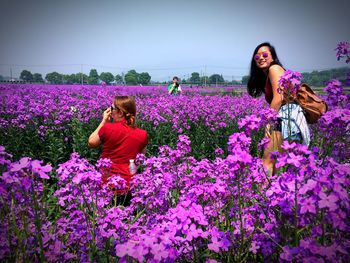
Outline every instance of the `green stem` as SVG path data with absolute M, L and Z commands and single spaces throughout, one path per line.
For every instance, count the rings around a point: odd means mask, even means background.
M 192 247 L 192 251 L 194 259 L 194 262 L 199 262 L 197 258 L 197 254 L 193 243 L 193 239 L 191 243 Z
M 41 227 L 40 210 L 40 208 L 37 197 L 35 193 L 33 182 L 32 186 L 31 187 L 32 195 L 31 195 L 34 206 L 34 221 L 36 229 L 37 237 L 39 242 L 40 250 L 40 262 L 45 262 L 45 260 L 43 244 L 41 229 L 42 225 Z M 32 175 L 33 177 L 35 176 L 33 175 Z
M 12 223 L 14 230 L 16 236 L 18 240 L 18 245 L 22 254 L 22 257 L 25 262 L 28 262 L 28 257 L 27 259 L 25 248 L 23 243 L 23 239 L 22 235 L 19 230 L 17 226 L 17 222 L 15 212 L 14 213 L 15 200 L 13 192 L 11 194 L 12 196 L 11 201 L 11 205 L 10 212 L 11 210 Z M 16 258 L 17 252 L 17 248 L 14 254 L 15 254 L 15 260 Z M 11 245 L 11 241 L 10 239 L 10 243 Z
M 239 256 L 239 261 L 240 261 L 243 250 L 244 238 L 243 220 L 242 213 L 242 201 L 241 190 L 240 179 L 240 175 L 238 175 L 237 179 L 238 197 L 238 209 L 240 224 L 240 233 L 241 235 L 240 239 Z
M 13 252 L 15 248 L 12 245 L 12 240 L 11 221 L 11 210 L 9 207 L 9 211 L 6 211 L 5 209 L 2 211 L 0 213 L 4 212 L 4 215 L 0 217 L 2 218 L 6 218 L 8 227 L 8 231 L 7 236 L 8 242 L 10 249 L 11 252 Z M 10 261 L 15 261 L 15 259 L 14 255 L 11 255 Z M 1 197 L 0 202 L 3 204 L 5 204 L 4 200 Z
M 139 212 L 138 213 L 135 218 L 131 223 L 132 224 L 134 224 L 144 212 L 146 209 L 146 207 L 145 207 Z
M 265 235 L 275 244 L 281 249 L 283 249 L 283 247 L 278 243 L 267 233 L 262 229 L 258 227 L 257 226 L 257 230 L 258 230 Z
M 322 231 L 321 244 L 324 245 L 325 237 L 325 230 L 324 215 L 324 211 L 322 211 L 321 214 L 321 219 Z
M 104 248 L 106 257 L 106 262 L 108 263 L 110 262 L 109 257 L 110 243 L 110 238 L 108 238 L 105 245 L 105 250 Z
M 84 208 L 81 209 L 84 214 L 86 221 L 88 229 L 91 235 L 90 248 L 90 257 L 91 261 L 94 261 L 95 256 L 97 252 L 96 245 L 95 237 L 95 233 L 94 229 L 96 225 L 96 223 L 94 217 L 95 213 L 91 209 L 89 203 L 88 203 L 84 193 L 83 192 L 80 183 L 78 187 L 83 198 L 84 204 L 86 205 L 88 212 L 87 214 L 86 211 Z M 89 212 L 91 215 L 91 217 L 87 216 Z M 90 217 L 91 218 L 91 222 L 90 219 Z
M 297 179 L 295 179 L 295 205 L 294 218 L 295 232 L 294 230 L 295 245 L 296 247 L 299 246 L 298 229 L 298 192 L 297 183 Z

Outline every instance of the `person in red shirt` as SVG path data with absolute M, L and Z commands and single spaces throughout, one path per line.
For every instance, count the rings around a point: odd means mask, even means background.
M 142 152 L 145 153 L 148 140 L 148 135 L 146 131 L 138 128 L 135 126 L 136 116 L 136 104 L 134 99 L 129 96 L 116 96 L 111 107 L 105 110 L 103 114 L 103 119 L 97 128 L 90 136 L 88 140 L 89 147 L 94 148 L 99 147 L 102 143 L 102 151 L 101 158 L 109 158 L 112 162 L 112 166 L 110 172 L 103 175 L 102 179 L 104 183 L 107 183 L 109 177 L 115 174 L 120 175 L 126 182 L 127 187 L 128 189 L 133 175 L 129 172 L 129 164 L 130 160 L 135 159 L 137 154 Z M 124 195 L 128 190 L 127 188 L 126 191 L 122 191 Z M 121 194 L 121 191 L 116 192 Z

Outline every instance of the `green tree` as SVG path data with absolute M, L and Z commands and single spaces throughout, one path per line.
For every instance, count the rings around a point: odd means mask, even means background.
M 214 74 L 209 77 L 209 82 L 212 84 L 216 84 L 223 83 L 225 82 L 223 76 L 218 74 Z
M 134 85 L 138 84 L 138 74 L 135 70 L 131 70 L 127 72 L 125 76 L 125 81 L 127 85 Z
M 324 86 L 326 82 L 327 81 L 331 79 L 336 79 L 340 81 L 343 85 L 346 83 L 346 76 L 347 72 L 349 72 L 350 68 L 348 67 L 342 67 L 340 68 L 336 68 L 328 70 L 317 71 L 315 70 L 311 72 L 306 72 L 302 73 L 302 78 L 303 76 L 302 82 L 307 83 L 310 85 L 315 86 Z
M 74 82 L 72 82 L 69 74 L 62 74 L 63 79 L 63 83 L 66 84 L 71 84 Z
M 314 86 L 321 86 L 321 82 L 318 76 L 319 75 L 312 75 L 310 79 L 309 85 L 310 84 Z
M 124 83 L 123 78 L 121 75 L 117 74 L 115 77 L 115 82 L 118 84 L 123 84 Z
M 89 74 L 88 81 L 89 84 L 98 84 L 99 82 L 99 76 L 96 69 L 91 69 Z
M 88 84 L 88 77 L 87 75 L 80 72 L 76 74 L 75 73 L 75 77 L 77 81 L 77 83 L 82 83 L 83 80 L 83 84 Z
M 61 74 L 57 72 L 52 72 L 45 75 L 47 76 L 44 78 L 52 84 L 62 84 L 63 80 L 63 78 Z
M 200 82 L 200 74 L 197 72 L 193 72 L 192 74 L 191 72 L 190 82 L 194 84 L 199 84 Z
M 63 75 L 63 82 L 67 84 L 70 84 L 79 83 L 79 81 L 76 75 L 77 74 L 66 74 L 68 75 Z
M 65 83 L 70 84 L 77 84 L 81 83 L 81 73 L 80 75 L 74 74 L 66 74 L 68 75 L 64 75 L 64 77 Z
M 144 84 L 142 85 L 146 85 L 150 83 L 151 77 L 149 74 L 150 73 L 145 72 L 141 72 L 143 73 L 140 73 L 138 77 L 139 83 Z
M 2 75 L 0 75 L 0 81 L 3 81 L 4 79 Z
M 33 82 L 40 83 L 44 82 L 44 81 L 41 74 L 39 73 L 34 73 L 33 76 Z
M 23 70 L 20 75 L 20 79 L 21 79 L 26 82 L 30 82 L 33 81 L 33 76 L 31 72 L 27 70 Z
M 77 83 L 77 84 L 81 83 L 81 72 L 78 76 L 78 74 L 71 74 L 70 77 L 72 78 L 73 82 L 73 83 Z
M 104 83 L 110 84 L 114 79 L 114 77 L 112 73 L 108 72 L 102 72 L 100 75 L 100 80 L 106 82 Z
M 203 85 L 207 84 L 208 86 L 209 82 L 209 77 L 208 76 L 204 76 L 200 78 L 200 83 Z

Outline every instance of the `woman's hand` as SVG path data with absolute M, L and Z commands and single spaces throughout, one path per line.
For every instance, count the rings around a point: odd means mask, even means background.
M 111 109 L 110 107 L 106 109 L 103 113 L 103 120 L 101 121 L 105 122 L 108 122 L 110 118 L 112 111 L 111 113 Z

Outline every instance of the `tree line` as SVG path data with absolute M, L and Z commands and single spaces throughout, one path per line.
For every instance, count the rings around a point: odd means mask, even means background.
M 90 84 L 94 85 L 102 83 L 110 84 L 112 83 L 120 85 L 147 85 L 151 83 L 151 75 L 147 72 L 138 73 L 136 70 L 130 70 L 124 75 L 119 74 L 115 75 L 109 72 L 101 72 L 99 75 L 96 69 L 91 69 L 89 75 L 81 73 L 71 74 L 61 74 L 55 71 L 47 74 L 46 75 L 44 80 L 40 73 L 32 73 L 28 70 L 23 70 L 20 75 L 20 79 L 24 82 L 29 83 L 42 83 L 47 82 L 53 84 Z M 303 77 L 303 82 L 313 86 L 324 86 L 326 81 L 333 79 L 337 79 L 345 85 L 346 85 L 346 76 L 350 69 L 349 67 L 344 67 L 340 68 L 337 68 L 326 70 L 301 73 Z M 250 76 L 243 76 L 242 81 L 233 80 L 229 81 L 224 79 L 224 77 L 220 74 L 213 74 L 209 76 L 202 76 L 197 72 L 192 72 L 189 78 L 181 79 L 181 83 L 185 84 L 204 85 L 246 85 Z M 0 81 L 3 81 L 3 77 L 0 75 Z M 164 84 L 172 80 L 162 82 Z M 156 84 L 161 82 L 152 82 Z
M 302 73 L 302 82 L 317 87 L 324 86 L 326 82 L 332 79 L 336 79 L 339 80 L 345 87 L 346 83 L 347 74 L 350 70 L 350 67 L 340 67 L 342 68 L 337 68 L 326 70 L 318 71 L 306 72 Z M 248 82 L 249 76 L 244 76 L 242 79 L 242 84 L 246 85 Z
M 103 72 L 99 74 L 96 69 L 91 69 L 89 75 L 83 73 L 69 74 L 62 74 L 55 71 L 47 74 L 46 75 L 44 80 L 40 73 L 33 73 L 28 70 L 23 70 L 20 75 L 20 80 L 27 83 L 42 83 L 47 82 L 53 84 L 90 84 L 94 85 L 102 83 L 111 84 L 111 83 L 120 84 L 135 85 L 140 84 L 145 85 L 149 84 L 151 80 L 151 76 L 146 72 L 139 73 L 134 70 L 129 71 L 123 76 L 118 74 L 116 76 L 109 72 Z M 0 81 L 4 79 L 0 75 Z
M 216 73 L 209 76 L 199 76 L 201 75 L 197 72 L 193 72 L 189 78 L 187 79 L 182 79 L 181 82 L 185 84 L 210 85 L 220 85 L 224 84 L 239 85 L 241 84 L 241 81 L 234 80 L 228 81 L 230 80 L 225 80 L 223 76 L 220 74 L 216 74 Z
M 115 83 L 113 84 L 136 85 L 147 85 L 151 83 L 151 75 L 147 72 L 138 73 L 136 70 L 130 70 L 124 75 L 118 74 L 114 76 L 111 72 L 103 72 L 99 74 L 96 69 L 91 69 L 89 75 L 81 73 L 71 74 L 62 74 L 55 71 L 45 75 L 45 81 L 43 77 L 40 73 L 33 73 L 28 70 L 23 70 L 20 75 L 20 80 L 27 83 L 42 83 L 47 82 L 53 84 L 90 84 L 94 85 L 99 84 L 103 82 L 107 84 Z M 181 79 L 181 83 L 186 84 L 202 85 L 223 84 L 233 84 L 237 85 L 241 82 L 234 80 L 230 82 L 224 79 L 222 75 L 218 74 L 213 74 L 209 76 L 202 76 L 197 72 L 193 72 L 189 78 L 185 79 Z M 169 81 L 160 82 L 164 84 L 171 81 L 171 78 Z M 0 81 L 4 80 L 0 75 Z M 152 82 L 155 83 L 161 83 L 159 82 Z

